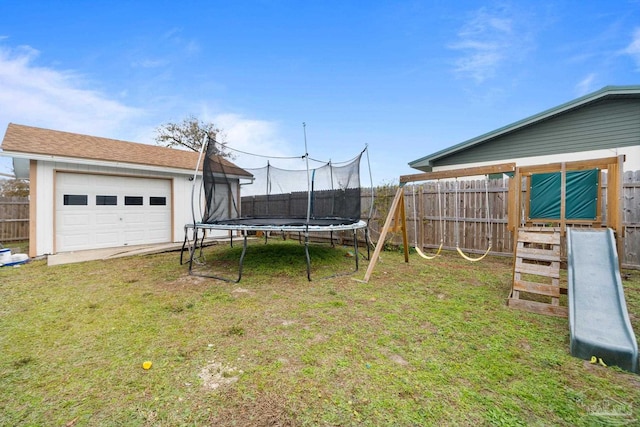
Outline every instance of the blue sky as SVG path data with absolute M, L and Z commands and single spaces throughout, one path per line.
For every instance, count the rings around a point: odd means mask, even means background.
M 607 86 L 640 84 L 640 0 L 576 1 L 298 1 L 276 0 L 250 1 L 28 1 L 0 0 L 0 137 L 9 122 L 152 144 L 157 126 L 192 115 L 224 128 L 229 146 L 261 154 L 296 155 L 304 153 L 303 121 L 311 157 L 339 161 L 350 159 L 368 143 L 374 184 L 397 182 L 398 175 L 417 172 L 407 166 L 409 162 Z M 0 159 L 0 173 L 11 172 L 11 162 Z

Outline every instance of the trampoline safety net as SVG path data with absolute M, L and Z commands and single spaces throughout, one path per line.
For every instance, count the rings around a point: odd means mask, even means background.
M 206 224 L 232 224 L 236 222 L 246 222 L 262 225 L 310 224 L 329 225 L 355 223 L 361 219 L 360 163 L 362 152 L 355 158 L 347 162 L 338 164 L 327 163 L 318 167 L 300 170 L 292 170 L 275 167 L 267 163 L 265 167 L 250 169 L 240 169 L 216 153 L 215 142 L 211 141 L 207 146 L 203 167 L 204 192 L 206 205 L 202 222 Z M 231 182 L 252 177 L 252 181 L 242 185 L 240 190 Z M 242 191 L 241 205 L 237 206 L 236 197 L 238 191 Z

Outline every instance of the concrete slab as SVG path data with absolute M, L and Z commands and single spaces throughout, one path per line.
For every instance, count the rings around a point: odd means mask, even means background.
M 178 251 L 182 247 L 182 243 L 165 243 L 167 244 L 145 245 L 140 245 L 112 248 L 97 249 L 80 251 L 66 252 L 50 255 L 47 258 L 47 264 L 51 266 L 82 262 L 94 260 L 100 260 L 139 255 L 145 255 L 173 251 Z

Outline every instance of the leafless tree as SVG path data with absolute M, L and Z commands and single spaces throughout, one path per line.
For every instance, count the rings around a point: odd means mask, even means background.
M 195 151 L 199 151 L 207 135 L 211 139 L 215 139 L 217 143 L 216 146 L 217 154 L 225 157 L 232 158 L 231 154 L 226 148 L 225 136 L 222 130 L 216 126 L 211 122 L 205 122 L 200 120 L 194 116 L 189 116 L 180 123 L 168 122 L 156 128 L 156 135 L 155 139 L 158 144 L 168 147 L 177 148 L 184 148 Z

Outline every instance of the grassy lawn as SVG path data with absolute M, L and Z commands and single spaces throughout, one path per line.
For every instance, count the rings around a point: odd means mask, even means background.
M 169 426 L 192 425 L 233 426 L 348 426 L 479 425 L 511 426 L 548 425 L 630 425 L 640 422 L 640 376 L 570 357 L 568 320 L 516 311 L 505 306 L 511 283 L 511 259 L 491 258 L 472 264 L 450 253 L 429 262 L 415 257 L 406 265 L 400 252 L 384 252 L 368 285 L 352 280 L 364 276 L 365 260 L 358 275 L 307 282 L 302 247 L 296 243 L 272 241 L 266 246 L 259 243 L 249 246 L 242 282 L 236 284 L 189 276 L 174 253 L 47 267 L 45 261 L 35 261 L 19 268 L 0 268 L 0 425 L 115 426 Z M 353 267 L 349 248 L 312 247 L 313 278 Z M 626 271 L 626 295 L 636 333 L 640 327 L 640 272 Z M 232 277 L 240 249 L 218 246 L 207 249 L 221 258 L 220 272 Z M 148 371 L 141 367 L 145 360 L 154 363 Z

